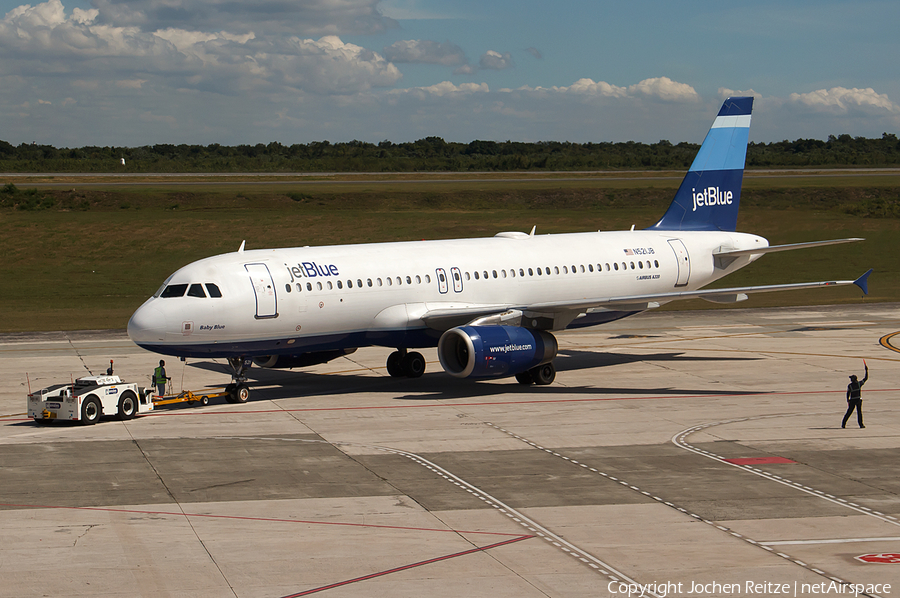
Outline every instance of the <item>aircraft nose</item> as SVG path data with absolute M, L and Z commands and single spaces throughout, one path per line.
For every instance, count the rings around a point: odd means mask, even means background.
M 165 315 L 158 309 L 151 305 L 144 305 L 137 310 L 132 316 L 127 325 L 127 333 L 133 342 L 137 344 L 160 341 L 164 341 L 167 325 L 167 321 Z

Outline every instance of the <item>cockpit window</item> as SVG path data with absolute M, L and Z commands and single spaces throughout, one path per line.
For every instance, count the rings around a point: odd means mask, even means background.
M 210 298 L 221 298 L 222 294 L 220 290 L 216 284 L 210 283 L 206 283 L 206 288 Z
M 201 284 L 191 284 L 187 294 L 188 296 L 193 297 L 206 298 L 206 295 Z
M 188 284 L 175 284 L 173 285 L 168 285 L 163 291 L 160 296 L 163 298 L 182 297 L 185 293 L 188 287 Z

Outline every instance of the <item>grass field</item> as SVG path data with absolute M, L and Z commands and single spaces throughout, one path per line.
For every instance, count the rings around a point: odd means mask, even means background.
M 236 250 L 243 240 L 251 248 L 488 236 L 507 230 L 529 231 L 536 224 L 538 234 L 647 227 L 660 218 L 681 178 L 654 176 L 578 178 L 511 178 L 437 180 L 308 182 L 280 181 L 209 181 L 197 186 L 190 181 L 98 187 L 84 181 L 43 189 L 40 180 L 30 180 L 52 208 L 31 211 L 1 207 L 0 324 L 1 332 L 123 328 L 132 312 L 177 268 L 202 257 Z M 855 236 L 866 237 L 867 242 L 826 248 L 771 254 L 723 281 L 725 286 L 855 278 L 872 266 L 868 303 L 900 300 L 900 219 L 888 216 L 900 200 L 900 177 L 874 173 L 868 176 L 837 176 L 747 177 L 738 229 L 763 235 L 773 244 Z M 761 295 L 739 305 L 748 307 L 848 303 L 861 301 L 858 289 L 854 287 Z M 703 301 L 678 302 L 666 309 L 716 308 Z M 42 181 L 60 184 L 58 177 Z

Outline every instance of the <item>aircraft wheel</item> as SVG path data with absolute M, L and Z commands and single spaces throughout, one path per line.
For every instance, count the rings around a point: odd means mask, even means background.
M 533 368 L 530 372 L 536 385 L 549 385 L 554 381 L 556 373 L 555 367 L 552 363 L 543 364 Z
M 424 374 L 426 367 L 426 363 L 424 358 L 419 352 L 408 353 L 402 360 L 401 367 L 404 375 L 411 378 L 416 378 L 420 377 Z
M 392 377 L 401 377 L 405 375 L 401 364 L 403 360 L 403 356 L 400 351 L 395 351 L 389 355 L 386 365 L 388 373 Z
M 518 383 L 524 385 L 530 385 L 534 383 L 534 380 L 532 376 L 531 371 L 525 371 L 527 372 L 522 372 L 516 375 L 515 377 Z
M 137 412 L 137 403 L 136 398 L 132 392 L 126 391 L 121 395 L 118 405 L 118 410 L 117 414 L 119 419 L 123 421 L 133 419 Z
M 99 421 L 102 414 L 102 409 L 99 400 L 94 396 L 90 396 L 82 403 L 81 416 L 81 421 L 83 425 L 91 425 L 95 424 Z
M 200 404 L 204 406 L 207 406 L 209 403 L 209 397 L 204 395 L 200 397 Z
M 230 396 L 233 400 L 230 402 L 237 403 L 246 403 L 249 398 L 249 389 L 245 385 L 241 384 L 237 384 L 232 391 Z

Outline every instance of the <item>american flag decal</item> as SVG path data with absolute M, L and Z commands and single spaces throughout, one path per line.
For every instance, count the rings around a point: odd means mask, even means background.
M 634 255 L 634 253 L 632 249 L 624 249 L 625 254 L 628 255 Z

